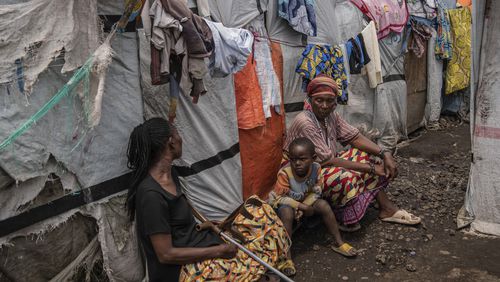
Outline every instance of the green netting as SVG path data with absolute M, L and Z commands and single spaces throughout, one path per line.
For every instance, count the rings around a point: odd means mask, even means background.
M 85 119 L 88 120 L 89 106 L 87 103 L 91 102 L 88 96 L 89 78 L 94 59 L 94 56 L 91 56 L 80 69 L 78 69 L 66 84 L 45 104 L 33 115 L 0 144 L 0 150 L 4 149 L 11 144 L 20 136 L 34 125 L 39 120 L 48 113 L 48 111 L 61 101 L 65 97 L 69 95 L 80 83 L 84 79 L 84 105 Z

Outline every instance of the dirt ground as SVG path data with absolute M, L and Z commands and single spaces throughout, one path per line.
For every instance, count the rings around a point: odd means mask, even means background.
M 396 154 L 400 175 L 388 188 L 390 198 L 400 206 L 423 218 L 423 223 L 415 227 L 409 227 L 381 222 L 377 217 L 377 210 L 371 206 L 361 223 L 362 229 L 354 233 L 343 233 L 344 239 L 360 250 L 360 255 L 353 259 L 347 259 L 333 252 L 329 247 L 329 237 L 322 226 L 312 229 L 300 228 L 294 233 L 292 251 L 298 271 L 294 281 L 358 281 L 362 280 L 379 281 L 500 281 L 500 239 L 480 237 L 463 230 L 456 231 L 456 216 L 464 201 L 464 196 L 467 186 L 470 161 L 470 148 L 469 125 L 446 122 L 443 129 L 428 131 L 423 130 L 413 134 L 410 145 L 399 148 Z

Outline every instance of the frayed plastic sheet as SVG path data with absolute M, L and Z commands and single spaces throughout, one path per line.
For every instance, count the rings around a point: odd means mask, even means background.
M 98 45 L 99 31 L 96 0 L 67 1 L 63 0 L 36 0 L 25 3 L 6 5 L 0 5 L 0 38 L 4 38 L 0 50 L 0 84 L 18 82 L 22 79 L 24 94 L 31 94 L 33 86 L 38 79 L 39 74 L 46 70 L 52 60 L 60 54 L 63 49 L 65 62 L 61 72 L 66 72 L 74 70 L 82 65 Z

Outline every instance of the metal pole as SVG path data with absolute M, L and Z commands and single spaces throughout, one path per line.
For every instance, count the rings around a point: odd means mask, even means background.
M 220 236 L 227 240 L 231 243 L 237 246 L 237 247 L 262 265 L 276 274 L 282 279 L 285 281 L 290 282 L 295 282 L 275 268 L 264 261 L 245 247 L 235 240 L 228 235 L 223 232 L 219 232 Z

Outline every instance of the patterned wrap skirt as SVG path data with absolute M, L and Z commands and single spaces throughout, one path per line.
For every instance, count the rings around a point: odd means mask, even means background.
M 263 204 L 259 206 L 252 204 L 248 199 L 244 206 L 248 212 L 254 216 L 252 220 L 240 214 L 234 219 L 233 226 L 244 235 L 247 240 L 245 247 L 269 264 L 276 267 L 285 260 L 291 244 L 291 240 L 282 223 L 271 206 L 257 198 L 257 196 L 250 197 L 257 199 Z M 257 281 L 263 274 L 267 272 L 266 268 L 239 249 L 234 259 L 212 259 L 192 264 L 184 265 L 181 270 L 179 281 Z
M 354 224 L 360 221 L 364 216 L 369 205 L 375 198 L 380 189 L 385 189 L 389 183 L 386 178 L 368 173 L 364 173 L 339 167 L 323 167 L 322 172 L 324 177 L 323 192 L 322 197 L 329 202 L 332 206 L 337 219 L 341 223 L 345 225 Z M 370 156 L 368 153 L 352 148 L 344 152 L 340 153 L 338 157 L 345 160 L 362 163 L 370 163 Z M 288 163 L 286 156 L 281 165 Z
M 323 198 L 327 200 L 333 205 L 335 214 L 338 221 L 345 225 L 359 222 L 363 217 L 369 205 L 376 196 L 379 191 L 387 187 L 388 183 L 386 178 L 375 175 L 355 171 L 338 167 L 326 167 L 322 169 L 324 179 Z M 370 163 L 370 155 L 357 149 L 353 148 L 339 154 L 339 158 L 355 162 L 366 163 Z

